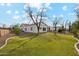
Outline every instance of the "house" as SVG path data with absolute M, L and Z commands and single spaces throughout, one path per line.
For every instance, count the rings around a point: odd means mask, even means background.
M 37 28 L 35 24 L 21 24 L 21 26 L 20 26 L 22 30 L 22 31 L 32 33 L 37 33 L 38 32 Z M 49 26 L 43 22 L 42 22 L 40 26 L 39 32 L 41 33 L 51 31 L 53 29 L 49 27 L 51 26 Z
M 10 33 L 10 28 L 4 28 L 0 27 L 0 37 L 4 36 Z

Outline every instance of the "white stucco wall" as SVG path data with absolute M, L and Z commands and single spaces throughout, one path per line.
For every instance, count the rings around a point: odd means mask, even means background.
M 29 25 L 31 26 L 22 27 L 22 30 L 25 32 L 36 33 L 38 32 L 37 29 L 36 25 Z M 49 27 L 44 24 L 42 22 L 40 27 L 42 28 L 38 31 L 41 33 L 42 32 L 47 32 L 47 28 Z M 43 27 L 46 28 L 46 31 L 43 31 Z M 27 31 L 24 29 L 27 28 Z M 32 30 L 31 32 L 31 28 L 32 26 Z
M 39 32 L 47 32 L 48 30 L 48 26 L 42 23 L 41 24 L 40 28 L 41 26 L 41 28 Z M 46 28 L 46 31 L 43 31 L 43 28 Z

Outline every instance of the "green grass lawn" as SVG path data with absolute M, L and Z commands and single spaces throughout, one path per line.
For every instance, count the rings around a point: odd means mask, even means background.
M 15 56 L 20 55 L 23 56 L 21 55 L 35 56 L 73 56 L 78 55 L 74 47 L 74 45 L 77 41 L 70 35 L 58 34 L 56 35 L 52 33 L 47 32 L 49 33 L 40 34 L 39 36 L 32 35 L 34 34 L 29 34 L 22 36 L 16 36 L 9 40 L 8 43 L 4 48 L 0 49 L 0 55 L 17 55 Z

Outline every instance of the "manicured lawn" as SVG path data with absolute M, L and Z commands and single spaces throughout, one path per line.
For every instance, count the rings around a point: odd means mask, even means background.
M 36 36 L 32 34 L 28 34 L 24 36 L 16 36 L 9 40 L 7 45 L 2 49 L 0 49 L 0 55 L 25 55 L 32 56 L 30 55 L 35 56 L 61 56 L 65 55 L 66 56 L 70 56 L 77 55 L 77 54 L 75 50 L 74 45 L 77 41 L 70 35 L 58 34 L 56 35 L 52 33 L 46 33 L 42 34 L 38 35 L 40 36 Z

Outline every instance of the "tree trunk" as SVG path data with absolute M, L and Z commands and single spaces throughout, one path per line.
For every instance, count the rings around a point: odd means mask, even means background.
M 56 31 L 56 26 L 55 28 L 55 33 Z
M 55 33 L 56 35 L 57 28 L 55 25 Z
M 37 35 L 39 35 L 39 27 L 37 27 L 38 33 L 37 31 Z

